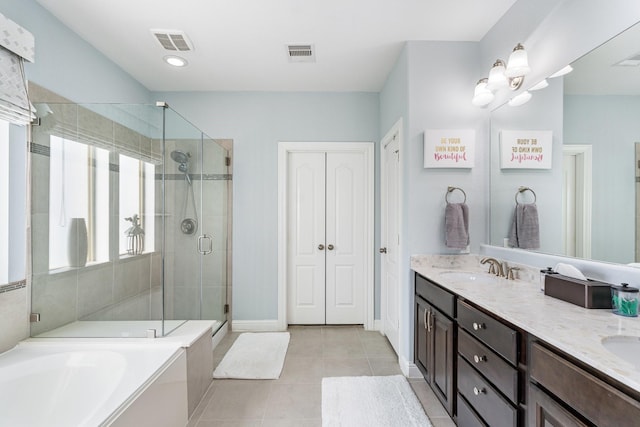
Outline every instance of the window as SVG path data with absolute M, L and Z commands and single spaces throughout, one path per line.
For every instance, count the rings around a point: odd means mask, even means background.
M 133 224 L 125 219 L 137 214 L 140 219 L 140 224 L 144 231 L 144 252 L 154 251 L 154 241 L 155 183 L 155 165 L 121 154 L 119 158 L 119 208 L 120 212 L 119 241 L 119 254 L 127 254 L 128 241 L 125 233 Z
M 9 269 L 9 124 L 0 119 L 0 285 L 8 283 Z
M 104 262 L 109 260 L 109 151 L 55 136 L 50 137 L 50 185 L 49 216 L 49 270 L 69 266 L 68 252 L 69 228 L 72 218 L 83 218 L 87 227 L 88 243 L 87 262 Z

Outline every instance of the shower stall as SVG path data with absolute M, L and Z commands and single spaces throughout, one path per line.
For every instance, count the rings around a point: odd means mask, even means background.
M 214 333 L 226 322 L 228 316 L 231 254 L 231 171 L 232 140 L 212 139 L 163 102 L 152 105 L 47 103 L 35 104 L 39 121 L 31 127 L 30 148 L 31 264 L 32 313 L 31 337 L 134 337 L 165 336 L 187 320 L 212 320 Z

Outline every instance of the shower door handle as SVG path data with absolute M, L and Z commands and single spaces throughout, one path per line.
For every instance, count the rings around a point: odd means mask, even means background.
M 205 235 L 200 235 L 198 238 L 198 252 L 203 255 L 207 255 L 211 253 L 212 253 L 212 240 L 211 236 L 204 234 Z M 205 239 L 208 240 L 208 249 L 203 249 L 203 242 Z

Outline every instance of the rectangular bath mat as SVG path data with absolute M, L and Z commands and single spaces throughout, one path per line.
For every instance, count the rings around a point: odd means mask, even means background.
M 214 371 L 213 378 L 245 379 L 278 379 L 281 373 L 291 334 L 284 332 L 270 333 L 241 333 Z
M 431 424 L 415 394 L 405 377 L 401 375 L 389 376 L 336 377 L 322 378 L 322 427 L 353 426 L 382 427 L 411 426 L 430 427 Z

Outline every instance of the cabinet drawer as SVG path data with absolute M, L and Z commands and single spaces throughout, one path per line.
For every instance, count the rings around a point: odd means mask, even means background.
M 637 426 L 640 419 L 640 402 L 601 380 L 559 355 L 536 342 L 531 344 L 530 371 L 530 377 L 563 402 L 600 427 L 616 427 Z
M 426 300 L 432 305 L 437 308 L 446 315 L 452 318 L 455 317 L 455 295 L 434 284 L 418 274 L 416 274 L 415 279 L 416 293 Z
M 459 356 L 458 359 L 458 390 L 487 424 L 493 427 L 512 427 L 517 425 L 518 410 L 514 407 L 505 399 L 485 380 L 474 369 L 466 360 Z
M 456 425 L 459 427 L 487 427 L 485 423 L 479 418 L 469 406 L 465 399 L 459 393 L 457 396 L 457 410 Z
M 490 349 L 474 338 L 464 330 L 460 330 L 458 337 L 458 352 L 500 391 L 516 405 L 518 401 L 518 371 L 498 356 Z
M 497 320 L 464 302 L 457 300 L 458 325 L 467 331 L 516 366 L 518 361 L 518 332 Z

